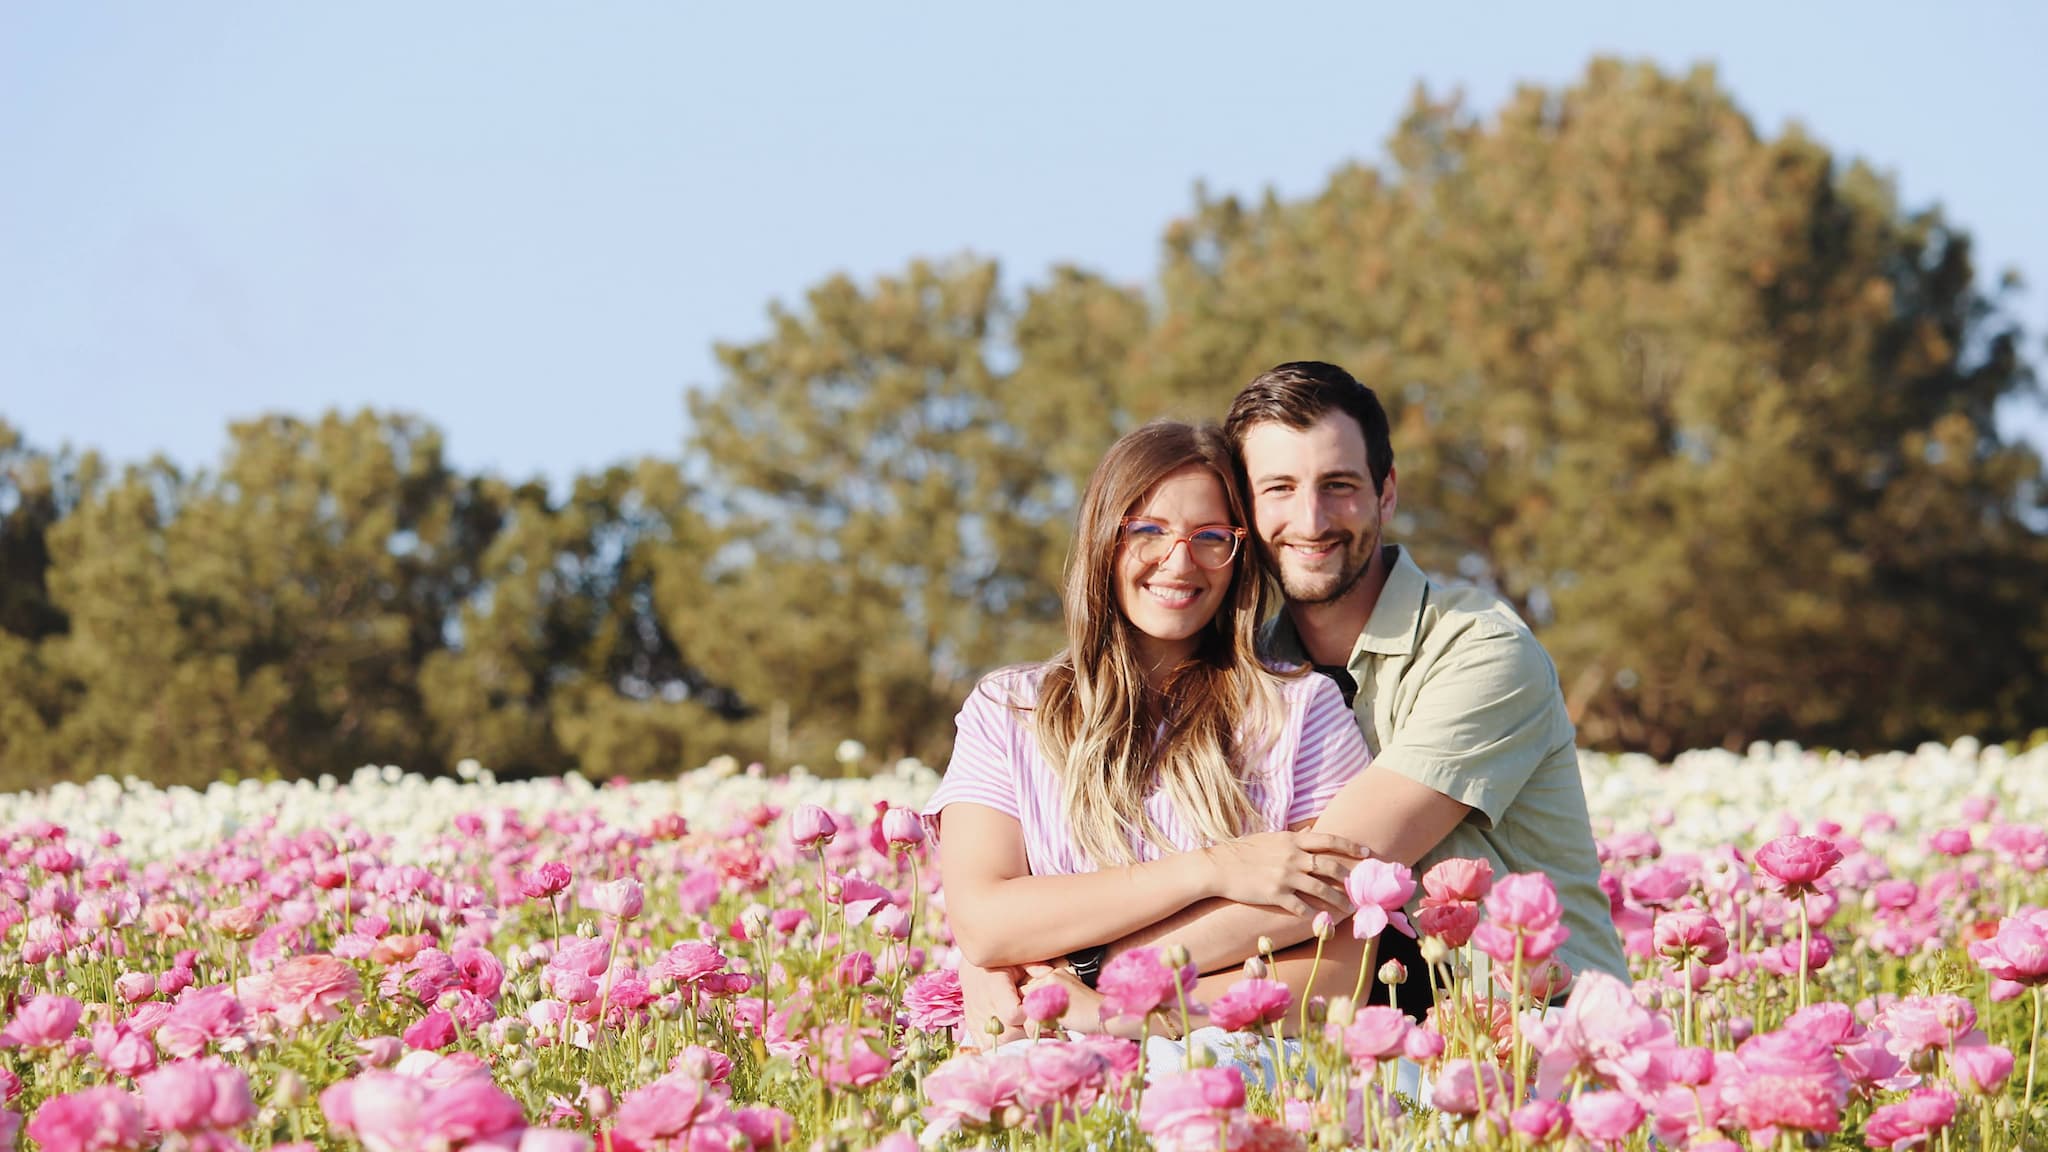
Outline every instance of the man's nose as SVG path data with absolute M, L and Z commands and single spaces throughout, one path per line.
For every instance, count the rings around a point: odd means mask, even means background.
M 1316 488 L 1305 489 L 1303 496 L 1304 506 L 1297 509 L 1297 522 L 1301 527 L 1303 535 L 1311 539 L 1321 538 L 1332 523 L 1326 505 L 1324 493 Z

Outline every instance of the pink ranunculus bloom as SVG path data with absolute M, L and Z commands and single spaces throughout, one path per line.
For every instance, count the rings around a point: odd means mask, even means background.
M 1813 1035 L 1836 1047 L 1855 1042 L 1865 1033 L 1866 1029 L 1856 1018 L 1854 1010 L 1848 1005 L 1833 1001 L 1823 1001 L 1798 1010 L 1787 1018 L 1783 1026 L 1789 1030 Z
M 1993 827 L 1986 837 L 1986 845 L 2003 860 L 2027 872 L 2037 873 L 2048 869 L 2048 829 L 2033 825 L 2000 824 Z
M 898 848 L 907 848 L 917 845 L 925 839 L 924 827 L 917 811 L 911 808 L 892 807 L 883 813 L 881 821 L 883 836 L 889 844 Z
M 43 1152 L 127 1152 L 144 1147 L 150 1141 L 143 1107 L 132 1094 L 112 1086 L 100 1086 L 50 1098 L 39 1107 L 26 1126 L 27 1134 Z
M 1655 864 L 1637 870 L 1627 878 L 1627 898 L 1641 907 L 1663 909 L 1672 907 L 1691 890 L 1691 879 L 1685 871 L 1671 865 Z
M 1937 854 L 1952 857 L 1959 857 L 1967 854 L 1974 846 L 1970 830 L 1961 828 L 1949 828 L 1935 831 L 1928 839 L 1928 847 Z
M 891 1067 L 891 1060 L 881 1045 L 879 1034 L 867 1029 L 855 1029 L 843 1024 L 825 1026 L 818 1036 L 810 1054 L 818 1074 L 827 1084 L 855 1088 L 864 1088 L 878 1082 L 887 1075 Z
M 232 1131 L 248 1123 L 257 1114 L 245 1073 L 215 1058 L 171 1062 L 140 1078 L 138 1084 L 147 1117 L 154 1128 L 164 1132 Z
M 1819 883 L 1842 859 L 1842 852 L 1832 841 L 1819 837 L 1787 835 L 1768 842 L 1758 849 L 1755 856 L 1756 865 L 1765 873 L 1768 883 L 1775 889 L 1794 896 L 1814 889 Z
M 1906 996 L 1883 1010 L 1875 1021 L 1891 1035 L 1887 1047 L 1903 1060 L 1910 1060 L 1919 1053 L 1952 1048 L 1969 1036 L 1976 1027 L 1977 1017 L 1974 1005 L 1968 999 L 1948 994 Z
M 1990 939 L 1974 942 L 1968 947 L 1971 958 L 1993 978 L 2025 987 L 2037 986 L 2048 982 L 2048 909 L 2028 908 L 2000 920 L 1997 931 Z
M 1424 905 L 1477 902 L 1484 899 L 1490 891 L 1494 878 L 1491 863 L 1481 859 L 1451 858 L 1439 862 L 1424 873 L 1421 881 L 1425 894 Z
M 1455 1058 L 1442 1064 L 1431 1086 L 1431 1103 L 1438 1111 L 1457 1116 L 1476 1116 L 1483 1111 L 1496 1115 L 1502 1114 L 1512 1102 L 1507 1077 L 1498 1065 Z
M 588 903 L 591 908 L 607 918 L 626 921 L 638 919 L 644 907 L 644 888 L 639 882 L 630 878 L 622 878 L 593 886 Z
M 1154 1147 L 1169 1152 L 1223 1152 L 1244 1142 L 1251 1132 L 1251 1121 L 1244 1111 L 1245 1087 L 1241 1072 L 1234 1067 L 1192 1068 L 1160 1077 L 1146 1088 L 1138 1115 L 1139 1128 L 1151 1138 Z
M 450 1013 L 436 1008 L 404 1030 L 402 1038 L 407 1047 L 418 1050 L 439 1051 L 456 1041 L 456 1031 Z
M 361 979 L 354 966 L 336 956 L 313 953 L 288 960 L 268 972 L 267 1000 L 281 1023 L 290 1028 L 331 1022 L 341 1018 L 346 1008 L 362 999 Z
M 495 1001 L 502 990 L 504 971 L 502 963 L 488 949 L 472 945 L 460 945 L 453 951 L 452 956 L 458 976 L 465 990 L 486 1001 Z
M 1116 955 L 1104 965 L 1098 977 L 1097 986 L 1103 997 L 1100 1009 L 1103 1020 L 1144 1017 L 1154 1011 L 1178 1004 L 1177 992 L 1192 992 L 1198 974 L 1192 964 L 1178 974 L 1165 962 L 1158 948 L 1136 948 Z
M 528 1127 L 520 1131 L 513 1152 L 593 1152 L 596 1144 L 590 1136 L 570 1129 L 546 1127 Z M 314 1146 L 307 1144 L 305 1152 L 315 1152 Z M 272 1152 L 284 1152 L 283 1146 L 275 1146 Z
M 1639 1128 L 1646 1116 L 1644 1108 L 1636 1100 L 1621 1092 L 1610 1090 L 1597 1090 L 1580 1094 L 1572 1099 L 1569 1105 L 1573 1131 L 1591 1145 L 1601 1148 L 1612 1148 L 1626 1141 Z
M 911 1027 L 925 1032 L 941 1032 L 959 1026 L 963 1019 L 963 998 L 958 972 L 950 969 L 942 969 L 922 974 L 913 980 L 905 994 L 904 1003 Z
M 69 996 L 43 994 L 32 997 L 18 1006 L 14 1016 L 0 1032 L 0 1048 L 46 1048 L 68 1041 L 76 1031 L 83 1012 L 83 1004 Z
M 1987 1043 L 1958 1045 L 1950 1054 L 1950 1068 L 1957 1084 L 1974 1095 L 1985 1096 L 1996 1094 L 2011 1075 L 2015 1066 L 2015 1054 L 2006 1047 Z
M 962 1051 L 927 1073 L 922 1084 L 927 1103 L 922 1112 L 927 1121 L 926 1138 L 933 1140 L 961 1131 L 985 1133 L 999 1127 L 1002 1113 L 1018 1100 L 1028 1074 L 1022 1060 L 1017 1057 L 985 1055 Z
M 1263 978 L 1249 978 L 1238 982 L 1208 1005 L 1211 1024 L 1227 1031 L 1236 1031 L 1274 1022 L 1284 1017 L 1292 1000 L 1292 992 L 1285 983 Z
M 567 865 L 556 861 L 548 861 L 519 875 L 519 892 L 527 899 L 548 899 L 566 890 L 573 881 L 573 875 Z
M 837 828 L 836 822 L 830 812 L 816 804 L 800 804 L 790 815 L 789 836 L 792 843 L 801 848 L 814 849 L 829 844 L 836 834 Z
M 1562 908 L 1549 876 L 1539 873 L 1515 873 L 1502 878 L 1496 882 L 1484 903 L 1487 919 L 1504 930 L 1534 933 L 1558 924 L 1562 921 Z
M 1559 1142 L 1570 1134 L 1572 1110 L 1564 1102 L 1548 1100 L 1534 1100 L 1519 1107 L 1509 1116 L 1509 1127 L 1518 1135 L 1539 1147 Z
M 1735 1055 L 1740 1074 L 1729 1088 L 1729 1103 L 1739 1124 L 1750 1131 L 1755 1142 L 1769 1144 L 1778 1129 L 1830 1133 L 1839 1131 L 1850 1084 L 1830 1046 L 1821 1038 L 1786 1030 L 1755 1035 L 1743 1042 Z
M 1070 1005 L 1070 995 L 1065 985 L 1055 982 L 1049 982 L 1032 987 L 1023 994 L 1021 1005 L 1025 1018 L 1049 1026 L 1057 1023 L 1066 1013 Z
M 1354 1065 L 1358 1067 L 1363 1075 L 1370 1077 L 1378 1062 L 1402 1054 L 1408 1035 L 1415 1027 L 1405 1014 L 1398 1009 L 1386 1006 L 1370 1006 L 1357 1009 L 1352 1023 L 1340 1029 L 1330 1025 L 1330 1030 Z
M 123 1025 L 100 1022 L 93 1027 L 92 1050 L 103 1067 L 119 1075 L 133 1078 L 150 1071 L 156 1064 L 156 1050 L 150 1038 Z
M 1673 911 L 1659 917 L 1653 932 L 1654 946 L 1658 952 L 1677 963 L 1715 965 L 1727 960 L 1729 944 L 1725 930 L 1717 919 L 1703 911 Z
M 155 1034 L 158 1046 L 174 1059 L 200 1055 L 210 1043 L 228 1049 L 239 1048 L 242 1042 L 245 1011 L 239 1001 L 219 986 L 189 989 L 173 1004 Z
M 1605 973 L 1590 970 L 1579 978 L 1563 1009 L 1553 1019 L 1528 1025 L 1529 1040 L 1538 1053 L 1537 1094 L 1543 1097 L 1557 1097 L 1573 1074 L 1585 1073 L 1644 1102 L 1652 1101 L 1666 1086 L 1677 1045 L 1669 1022 L 1643 1008 L 1627 985 Z
M 730 963 L 729 959 L 717 946 L 701 941 L 684 941 L 673 946 L 650 967 L 649 974 L 654 977 L 671 979 L 680 985 L 690 985 L 714 973 L 724 971 Z
M 1019 1091 L 1019 1102 L 1043 1122 L 1078 1120 L 1093 1107 L 1103 1087 L 1111 1063 L 1102 1052 L 1085 1044 L 1046 1042 L 1030 1045 L 1022 1055 L 1024 1079 Z
M 125 1003 L 133 1004 L 145 1000 L 154 995 L 157 989 L 155 976 L 146 972 L 126 972 L 115 980 L 116 992 Z
M 1350 872 L 1345 884 L 1346 895 L 1357 909 L 1352 918 L 1352 934 L 1359 939 L 1376 939 L 1389 925 L 1411 938 L 1416 935 L 1402 908 L 1413 895 L 1416 885 L 1411 869 L 1405 864 L 1370 857 L 1358 862 Z
M 462 977 L 451 956 L 437 947 L 421 947 L 409 958 L 389 965 L 380 982 L 380 992 L 391 999 L 408 994 L 421 1005 L 433 1005 L 443 993 L 461 987 Z
M 1956 1095 L 1943 1089 L 1931 1088 L 1919 1090 L 1905 1100 L 1875 1108 L 1866 1119 L 1864 1129 L 1865 1140 L 1872 1148 L 1897 1150 L 1923 1147 L 1932 1135 L 1948 1127 L 1954 1120 L 1960 1102 Z
M 467 1076 L 433 1090 L 426 1099 L 418 1116 L 418 1129 L 425 1139 L 422 1147 L 462 1148 L 482 1142 L 507 1141 L 525 1126 L 525 1114 L 519 1103 L 500 1089 L 488 1075 Z
M 1455 949 L 1467 944 L 1480 921 L 1480 904 L 1472 901 L 1453 901 L 1433 904 L 1426 899 L 1415 915 L 1415 925 L 1422 934 L 1439 938 L 1445 946 Z
M 727 1083 L 733 1069 L 733 1063 L 730 1057 L 718 1049 L 699 1045 L 686 1045 L 670 1060 L 669 1071 L 685 1075 L 693 1079 L 721 1086 Z

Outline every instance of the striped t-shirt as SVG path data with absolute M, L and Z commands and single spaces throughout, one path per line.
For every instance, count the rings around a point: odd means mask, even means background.
M 1017 819 L 1022 827 L 1030 873 L 1037 875 L 1077 874 L 1096 869 L 1072 841 L 1058 777 L 1040 752 L 1027 709 L 1035 702 L 1046 665 L 1034 665 L 991 673 L 970 693 L 956 720 L 957 737 L 947 772 L 922 812 L 935 831 L 943 808 L 958 801 L 981 804 Z M 1327 677 L 1312 675 L 1279 681 L 1286 719 L 1265 757 L 1245 777 L 1248 796 L 1265 826 L 1254 831 L 1276 830 L 1317 817 L 1344 783 L 1364 767 L 1371 757 L 1357 724 L 1338 689 Z M 1146 799 L 1146 810 L 1165 844 L 1132 843 L 1139 860 L 1149 860 L 1203 846 L 1194 832 L 1175 812 L 1165 792 L 1156 789 Z

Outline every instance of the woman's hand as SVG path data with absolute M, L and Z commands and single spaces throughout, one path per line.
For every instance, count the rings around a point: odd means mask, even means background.
M 1274 907 L 1297 916 L 1324 910 L 1341 917 L 1352 910 L 1342 886 L 1352 867 L 1369 853 L 1355 842 L 1323 832 L 1283 830 L 1246 835 L 1200 850 L 1210 869 L 1209 894 L 1242 904 Z

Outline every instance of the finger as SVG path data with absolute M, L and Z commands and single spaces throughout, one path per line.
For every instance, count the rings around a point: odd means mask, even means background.
M 1371 854 L 1366 848 L 1354 841 L 1328 833 L 1311 831 L 1295 833 L 1296 846 L 1312 852 L 1335 853 L 1363 859 Z
M 1335 905 L 1345 902 L 1346 894 L 1342 888 L 1309 876 L 1296 883 L 1296 891 L 1301 896 L 1324 905 Z

